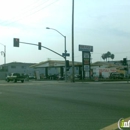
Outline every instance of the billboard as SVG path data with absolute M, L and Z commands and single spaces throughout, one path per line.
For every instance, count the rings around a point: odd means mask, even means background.
M 79 51 L 80 51 L 93 52 L 93 46 L 85 45 L 79 45 Z

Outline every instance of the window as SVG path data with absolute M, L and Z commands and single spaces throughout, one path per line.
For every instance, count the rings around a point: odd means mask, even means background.
M 24 67 L 26 66 L 21 66 L 22 69 L 26 68 Z

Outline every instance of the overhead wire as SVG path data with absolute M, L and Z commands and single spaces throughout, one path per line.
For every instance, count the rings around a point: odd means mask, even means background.
M 36 8 L 38 9 L 34 11 L 33 12 L 22 17 L 13 21 L 9 22 L 6 24 L 4 24 L 4 26 L 14 23 L 23 19 L 24 18 L 28 17 L 46 8 L 52 5 L 58 1 L 60 0 L 54 0 L 56 1 L 52 2 L 46 6 L 39 8 L 41 9 Z M 49 1 L 47 0 L 45 2 L 40 5 L 43 5 L 47 2 Z M 39 7 L 38 5 L 37 7 Z M 27 13 L 26 11 L 25 13 Z M 1 24 L 1 23 L 0 22 L 0 24 Z
M 24 18 L 32 15 L 38 12 L 47 7 L 51 5 L 57 1 L 59 1 L 57 0 L 54 2 L 53 2 L 50 4 L 41 8 L 36 11 L 32 11 L 34 12 L 32 13 L 27 14 L 28 13 L 29 12 L 25 12 L 26 14 L 26 15 L 21 17 L 22 18 L 19 18 L 10 22 L 4 25 L 10 25 L 8 24 L 14 23 L 18 21 L 23 19 Z M 45 1 L 43 1 L 45 2 L 40 5 L 40 6 L 44 4 L 49 1 L 47 0 Z M 33 10 L 32 8 L 30 11 Z M 38 5 L 37 7 L 39 7 Z M 36 7 L 35 9 L 37 9 Z
M 121 54 L 126 53 L 130 53 L 130 51 L 128 52 L 116 52 L 113 54 Z M 97 52 L 93 53 L 95 52 L 91 53 L 92 54 L 105 54 L 103 53 L 99 53 Z
M 33 5 L 39 1 L 43 1 L 41 0 L 37 0 L 32 3 L 26 6 L 22 9 L 20 14 L 18 15 L 13 17 L 13 18 L 7 20 L 9 21 L 6 20 L 0 23 L 0 24 L 7 23 L 9 23 L 7 22 L 13 20 L 21 15 L 25 12 L 26 14 L 25 10 L 26 12 L 26 9 L 29 9 L 27 8 Z
M 130 53 L 130 51 L 128 52 L 116 52 L 113 54 L 121 54 L 126 53 Z M 94 52 L 90 53 L 93 54 L 97 54 L 102 55 L 104 53 Z M 81 55 L 74 56 L 77 57 L 82 57 L 82 53 Z

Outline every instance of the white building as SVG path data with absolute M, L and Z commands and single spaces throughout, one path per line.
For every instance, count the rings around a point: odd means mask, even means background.
M 101 76 L 105 78 L 109 78 L 109 77 L 112 72 L 116 72 L 124 74 L 124 77 L 127 73 L 128 72 L 123 69 L 127 67 L 125 66 L 124 66 L 120 63 L 122 62 L 116 61 L 114 62 L 96 62 L 91 65 L 91 68 L 93 72 L 93 76 L 99 77 L 100 76 Z

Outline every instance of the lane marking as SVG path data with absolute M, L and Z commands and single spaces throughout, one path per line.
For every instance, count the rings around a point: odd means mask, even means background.
M 103 128 L 100 130 L 117 130 L 118 128 L 118 120 L 117 122 L 113 124 Z M 127 121 L 130 120 L 130 117 L 126 118 L 123 120 Z

